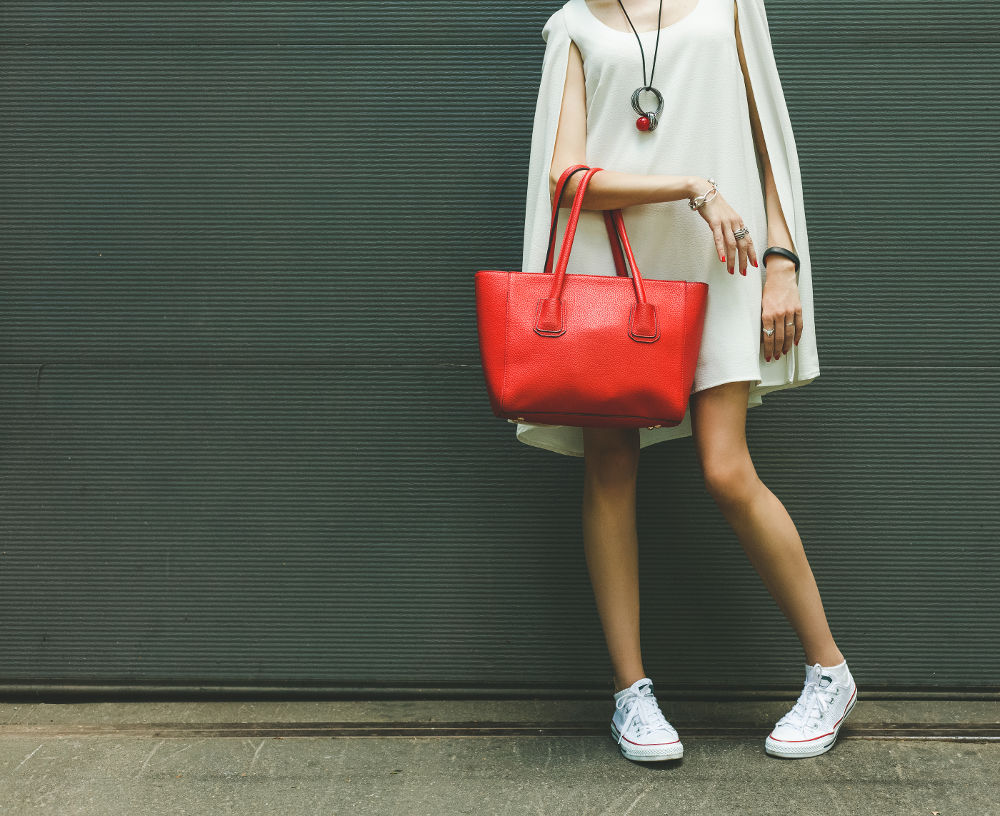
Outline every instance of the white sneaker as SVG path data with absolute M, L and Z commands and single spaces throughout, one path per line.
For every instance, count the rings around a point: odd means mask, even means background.
M 788 758 L 802 758 L 816 756 L 829 750 L 835 742 L 840 728 L 855 704 L 857 697 L 857 689 L 854 679 L 846 665 L 839 671 L 829 671 L 817 663 L 811 666 L 806 665 L 806 678 L 803 690 L 793 708 L 780 719 L 765 741 L 765 752 L 770 755 Z
M 614 694 L 616 709 L 611 722 L 611 733 L 625 758 L 640 761 L 656 761 L 682 758 L 683 747 L 676 731 L 665 718 L 652 691 L 652 681 L 645 676 L 628 687 Z

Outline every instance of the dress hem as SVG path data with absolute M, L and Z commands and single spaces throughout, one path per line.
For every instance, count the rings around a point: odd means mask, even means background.
M 516 424 L 515 435 L 516 440 L 526 445 L 560 454 L 580 458 L 584 456 L 582 437 L 582 428 L 578 426 L 552 425 L 541 423 L 520 423 L 509 418 L 507 421 Z M 748 409 L 762 405 L 762 396 L 772 392 L 802 386 L 812 382 L 821 375 L 819 370 L 813 370 L 792 381 L 767 385 L 761 385 L 762 380 L 755 378 L 728 379 L 699 389 L 699 391 L 729 382 L 749 381 L 754 383 L 748 394 Z M 686 437 L 692 434 L 689 409 L 681 422 L 674 426 L 656 429 L 640 428 L 640 449 L 663 442 Z M 565 437 L 567 433 L 579 440 L 579 444 L 571 448 L 559 443 L 559 437 Z

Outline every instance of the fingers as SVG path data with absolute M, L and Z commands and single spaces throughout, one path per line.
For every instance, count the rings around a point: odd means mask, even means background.
M 767 361 L 780 359 L 781 352 L 785 342 L 785 335 L 782 316 L 780 314 L 774 319 L 762 321 L 762 342 L 765 359 Z M 769 335 L 766 330 L 773 330 L 773 332 Z
M 747 271 L 747 265 L 751 257 L 752 243 L 752 238 L 748 233 L 739 238 L 736 237 L 735 232 L 745 227 L 738 218 L 729 224 L 727 234 L 731 239 L 731 244 L 736 248 L 737 256 L 734 260 L 742 275 L 746 277 Z M 729 272 L 733 273 L 733 268 L 730 266 Z
M 782 353 L 787 354 L 791 349 L 792 345 L 798 345 L 801 338 L 804 324 L 801 310 L 797 310 L 777 315 L 772 318 L 763 318 L 761 334 L 764 356 L 767 361 L 780 359 Z M 773 329 L 773 333 L 769 335 L 766 330 Z
M 739 267 L 741 275 L 746 276 L 748 262 L 758 267 L 758 260 L 752 237 L 748 234 L 737 239 L 734 233 L 743 227 L 742 220 L 737 216 L 729 220 L 722 220 L 712 228 L 717 251 L 720 261 L 727 263 L 729 274 L 735 274 L 735 267 Z
M 734 267 L 737 263 L 742 261 L 742 254 L 733 233 L 734 225 L 728 224 L 724 231 L 724 235 L 726 243 L 726 255 L 729 274 L 734 274 Z
M 723 234 L 723 228 L 721 224 L 713 227 L 713 234 L 720 262 L 725 262 L 727 256 L 726 245 Z
M 773 356 L 774 340 L 774 321 L 765 320 L 762 321 L 761 337 L 762 339 L 762 348 L 766 361 L 770 361 Z
M 788 321 L 782 313 L 774 315 L 766 315 L 762 317 L 762 343 L 765 360 L 770 361 L 779 359 L 785 340 L 785 329 L 784 324 Z
M 802 333 L 803 321 L 801 310 L 791 311 L 786 313 L 783 319 L 784 329 L 784 336 L 782 344 L 779 347 L 776 342 L 776 348 L 779 348 L 778 358 L 782 352 L 786 354 L 790 351 L 793 344 L 797 345 Z
M 751 236 L 748 234 L 736 241 L 739 247 L 739 267 L 742 275 L 746 276 L 746 271 L 750 256 L 749 252 L 751 244 Z
M 729 274 L 735 274 L 734 267 L 738 265 L 742 274 L 746 275 L 747 246 L 748 238 L 736 239 L 734 235 L 734 230 L 739 228 L 739 224 L 728 224 L 721 221 L 718 226 L 713 229 L 717 251 L 722 262 L 727 262 Z
M 784 352 L 787 354 L 793 344 L 797 345 L 801 336 L 803 325 L 803 320 L 801 311 L 797 311 L 787 315 L 786 320 L 786 336 L 784 348 Z

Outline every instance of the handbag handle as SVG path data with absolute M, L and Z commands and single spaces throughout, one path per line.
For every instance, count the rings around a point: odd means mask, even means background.
M 581 169 L 585 171 L 575 195 L 549 295 L 539 301 L 534 331 L 543 336 L 559 336 L 566 332 L 564 303 L 562 297 L 566 276 L 566 271 L 585 192 L 590 180 L 601 168 L 590 168 L 581 165 L 567 169 L 560 180 L 559 195 L 567 178 Z M 659 336 L 655 306 L 647 302 L 642 278 L 627 237 L 621 210 L 609 211 L 616 235 L 620 241 L 632 272 L 631 278 L 636 302 L 630 312 L 628 331 L 630 337 L 639 342 L 655 342 Z M 554 228 L 550 233 L 550 249 L 553 244 Z M 609 225 L 609 238 L 612 225 L 606 221 Z M 547 258 L 546 271 L 550 265 Z
M 557 183 L 553 204 L 553 210 L 546 258 L 543 270 L 546 274 L 551 272 L 552 257 L 555 241 L 558 216 L 564 190 L 569 178 L 580 169 L 588 169 L 586 165 L 579 164 L 566 167 Z M 612 249 L 612 253 L 616 268 L 616 275 L 625 277 L 629 274 L 622 252 L 621 245 L 612 216 L 611 211 L 605 210 L 603 214 Z

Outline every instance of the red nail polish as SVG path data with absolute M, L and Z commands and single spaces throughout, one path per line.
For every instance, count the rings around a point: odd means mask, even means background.
M 726 259 L 724 255 L 722 257 L 722 262 L 725 262 Z
M 758 267 L 758 264 L 755 260 L 752 265 L 756 268 Z
M 744 276 L 746 276 L 746 270 L 742 268 L 741 273 Z
M 765 361 L 769 361 L 772 359 L 769 356 L 765 358 L 767 360 Z

